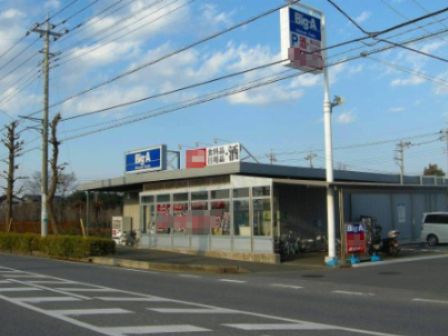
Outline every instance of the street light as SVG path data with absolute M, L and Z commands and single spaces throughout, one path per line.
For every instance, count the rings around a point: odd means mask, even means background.
M 336 96 L 332 99 L 334 100 L 330 103 L 331 111 L 333 108 L 334 107 L 344 104 L 344 98 L 340 96 Z

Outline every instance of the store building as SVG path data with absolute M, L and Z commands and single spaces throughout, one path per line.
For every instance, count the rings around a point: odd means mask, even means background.
M 283 166 L 240 161 L 240 152 L 235 160 L 224 160 L 218 164 L 211 164 L 208 148 L 203 152 L 187 153 L 187 169 L 147 171 L 127 174 L 121 177 L 96 181 L 81 185 L 79 189 L 88 192 L 115 191 L 126 193 L 122 215 L 131 218 L 132 226 L 138 235 L 139 247 L 198 253 L 227 258 L 271 262 L 276 262 L 280 259 L 276 251 L 277 241 L 292 232 L 295 236 L 305 237 L 316 243 L 316 237 L 324 237 L 326 233 L 326 192 L 325 171 L 321 169 Z M 405 177 L 402 185 L 398 175 L 377 174 L 347 171 L 335 171 L 335 182 L 331 184 L 336 196 L 335 208 L 339 225 L 359 221 L 361 216 L 373 216 L 383 228 L 383 233 L 392 228 L 400 230 L 402 241 L 415 241 L 419 239 L 422 214 L 427 211 L 448 210 L 447 189 L 447 179 L 431 177 Z M 203 164 L 193 159 L 196 154 L 203 154 L 208 164 Z M 193 161 L 195 168 L 190 168 Z

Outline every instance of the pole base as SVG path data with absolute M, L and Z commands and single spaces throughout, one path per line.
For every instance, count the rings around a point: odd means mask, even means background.
M 331 257 L 327 256 L 326 258 L 325 256 L 325 264 L 329 267 L 333 268 L 338 266 L 339 264 L 339 262 L 337 258 L 335 257 Z

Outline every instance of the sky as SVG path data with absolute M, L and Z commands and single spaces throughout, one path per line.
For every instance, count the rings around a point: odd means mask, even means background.
M 42 117 L 43 81 L 41 74 L 43 40 L 32 29 L 48 17 L 62 37 L 50 43 L 51 59 L 50 82 L 50 119 L 60 112 L 63 119 L 58 128 L 58 137 L 62 141 L 60 162 L 66 163 L 66 171 L 75 173 L 79 182 L 116 177 L 124 174 L 124 156 L 127 151 L 164 144 L 171 150 L 181 150 L 183 166 L 185 149 L 228 143 L 239 142 L 260 162 L 307 167 L 311 164 L 305 157 L 311 153 L 313 167 L 324 168 L 323 75 L 304 73 L 281 64 L 279 11 L 261 15 L 283 5 L 284 0 L 38 0 L 0 0 L 0 127 L 18 119 L 26 152 L 18 159 L 19 175 L 30 176 L 41 168 L 39 121 L 21 118 L 25 116 Z M 333 130 L 334 168 L 347 170 L 399 174 L 399 166 L 394 158 L 399 141 L 411 143 L 404 151 L 405 174 L 421 175 L 425 166 L 433 162 L 446 171 L 448 163 L 447 142 L 443 134 L 448 125 L 448 33 L 448 11 L 414 23 L 408 21 L 448 7 L 447 0 L 333 0 L 359 27 L 342 14 L 328 0 L 311 0 L 301 2 L 324 12 L 328 47 L 366 36 L 363 32 L 378 32 L 405 22 L 404 26 L 381 36 L 382 42 L 371 38 L 327 50 L 331 96 L 343 96 L 344 104 L 333 108 L 332 120 Z M 255 85 L 267 80 L 289 75 L 293 77 L 217 99 L 217 93 Z M 269 66 L 199 86 L 195 84 L 269 64 Z M 154 98 L 101 112 L 92 112 L 146 97 Z M 257 16 L 261 17 L 243 26 L 221 34 L 213 35 Z M 0 156 L 6 157 L 6 148 L 0 148 Z M 416 42 L 408 43 L 417 37 L 426 37 Z

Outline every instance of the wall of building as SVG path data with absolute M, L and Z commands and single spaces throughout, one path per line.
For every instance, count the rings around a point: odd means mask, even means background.
M 136 231 L 137 235 L 140 235 L 141 228 L 140 227 L 140 208 L 139 199 L 134 197 L 130 197 L 132 198 L 125 198 L 123 202 L 123 216 L 126 217 L 131 217 L 132 219 L 132 229 Z
M 348 221 L 358 221 L 361 216 L 371 216 L 376 218 L 378 224 L 382 226 L 383 230 L 383 236 L 385 236 L 389 230 L 396 229 L 400 231 L 400 239 L 404 241 L 418 241 L 420 236 L 422 216 L 424 212 L 448 210 L 448 203 L 446 193 L 438 191 L 403 191 L 373 192 L 357 192 L 351 193 L 350 213 L 345 215 Z

